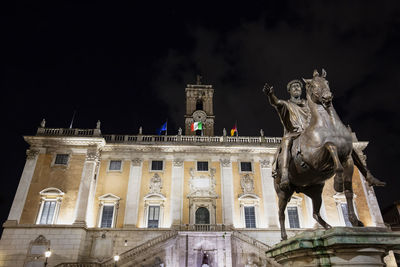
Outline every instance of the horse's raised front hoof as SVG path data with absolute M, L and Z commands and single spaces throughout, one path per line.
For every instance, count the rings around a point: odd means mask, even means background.
M 370 187 L 371 186 L 385 186 L 386 184 L 386 182 L 384 182 L 376 178 L 369 172 L 368 171 L 366 179 Z

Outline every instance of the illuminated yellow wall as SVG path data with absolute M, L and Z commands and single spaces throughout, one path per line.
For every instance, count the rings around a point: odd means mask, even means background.
M 164 205 L 164 214 L 163 219 L 164 225 L 169 227 L 171 223 L 170 220 L 170 197 L 171 187 L 172 165 L 172 161 L 164 161 L 165 166 L 163 172 L 156 172 L 154 171 L 150 172 L 149 163 L 150 165 L 151 161 L 143 161 L 142 169 L 142 173 L 140 193 L 140 197 L 138 219 L 137 223 L 138 227 L 144 227 L 144 198 L 149 192 L 150 179 L 154 176 L 155 172 L 159 174 L 162 180 L 162 188 L 161 192 L 166 198 Z
M 101 161 L 100 164 L 99 175 L 98 175 L 93 214 L 91 225 L 98 226 L 100 218 L 99 219 L 100 213 L 100 204 L 99 197 L 109 193 L 113 194 L 121 198 L 119 202 L 119 206 L 116 219 L 115 226 L 118 227 L 122 227 L 124 221 L 124 217 L 126 204 L 126 199 L 129 177 L 131 161 L 127 160 L 123 162 L 122 167 L 122 171 L 107 171 L 109 164 L 110 160 L 106 159 Z
M 37 218 L 40 206 L 40 197 L 39 192 L 50 187 L 54 187 L 59 189 L 65 193 L 60 206 L 60 212 L 56 224 L 72 224 L 74 219 L 74 211 L 84 163 L 86 155 L 84 154 L 71 154 L 70 157 L 68 166 L 51 166 L 54 158 L 54 154 L 39 154 L 36 166 L 26 200 L 20 221 L 21 225 L 25 223 L 32 224 L 36 223 L 36 218 Z

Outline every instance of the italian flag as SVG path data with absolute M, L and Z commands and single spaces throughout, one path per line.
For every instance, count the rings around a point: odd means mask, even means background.
M 203 128 L 202 122 L 195 122 L 191 124 L 191 131 L 202 130 Z

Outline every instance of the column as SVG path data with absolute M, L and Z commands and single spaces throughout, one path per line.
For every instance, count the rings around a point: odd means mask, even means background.
M 234 206 L 233 183 L 233 179 L 232 168 L 231 163 L 229 159 L 222 159 L 220 160 L 221 166 L 221 179 L 222 201 L 223 223 L 226 225 L 233 225 L 234 211 Z
M 264 160 L 260 162 L 261 173 L 262 189 L 262 193 L 264 209 L 264 215 L 266 219 L 264 223 L 268 227 L 278 227 L 278 208 L 276 200 L 276 193 L 274 189 L 274 179 L 272 176 L 272 166 L 270 160 Z M 263 227 L 263 225 L 260 226 Z
M 369 209 L 373 224 L 378 227 L 386 227 L 383 220 L 380 210 L 379 206 L 373 187 L 369 186 L 366 181 L 364 176 L 362 175 L 360 171 L 358 171 L 360 176 L 362 185 Z
M 142 160 L 138 158 L 132 160 L 131 165 L 129 177 L 127 193 L 126 200 L 125 214 L 124 221 L 124 227 L 136 227 L 137 223 L 139 203 L 142 172 Z
M 73 224 L 76 225 L 87 226 L 87 218 L 88 214 L 89 198 L 93 179 L 95 178 L 96 166 L 99 160 L 99 154 L 97 150 L 90 149 L 87 153 L 82 173 L 75 209 L 75 219 Z
M 12 223 L 16 223 L 18 224 L 24 207 L 28 192 L 34 172 L 39 153 L 39 149 L 33 149 L 33 148 L 26 151 L 27 157 L 26 161 L 20 180 L 12 205 L 10 212 L 8 217 L 7 224 Z
M 177 226 L 182 223 L 183 195 L 184 173 L 184 161 L 181 159 L 175 159 L 173 162 L 171 183 L 171 194 L 170 192 L 171 200 L 171 209 L 170 213 L 171 217 L 171 224 Z

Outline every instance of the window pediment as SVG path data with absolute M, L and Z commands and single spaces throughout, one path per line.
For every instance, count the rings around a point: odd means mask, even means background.
M 65 193 L 61 191 L 61 190 L 57 188 L 51 188 L 53 187 L 44 189 L 38 193 L 42 196 L 56 196 L 60 197 L 64 195 Z
M 101 201 L 110 202 L 118 202 L 120 199 L 121 198 L 111 193 L 109 193 L 104 195 L 103 195 L 99 197 L 100 202 Z

